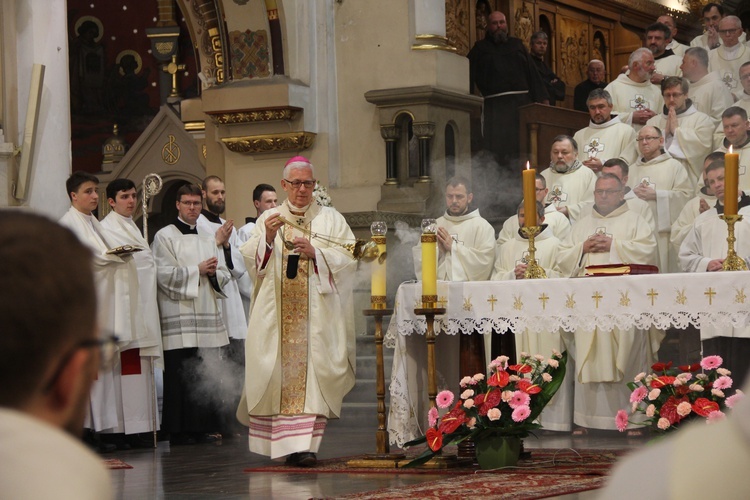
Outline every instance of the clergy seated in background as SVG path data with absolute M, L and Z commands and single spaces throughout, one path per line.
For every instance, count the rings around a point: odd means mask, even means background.
M 79 171 L 72 174 L 65 183 L 71 202 L 71 207 L 60 220 L 60 224 L 72 230 L 76 235 L 93 252 L 94 276 L 97 290 L 99 322 L 103 330 L 117 335 L 120 349 L 127 350 L 129 345 L 137 340 L 136 321 L 138 288 L 137 267 L 130 253 L 118 256 L 107 252 L 118 246 L 116 239 L 102 226 L 93 213 L 97 208 L 99 199 L 97 193 L 98 179 L 91 174 Z M 84 427 L 100 434 L 86 437 L 90 442 L 98 446 L 99 451 L 114 451 L 117 443 L 124 447 L 122 435 L 124 431 L 126 416 L 123 409 L 121 366 L 119 361 L 105 373 L 101 373 L 92 387 L 90 408 Z M 136 403 L 141 407 L 148 406 L 148 400 Z
M 133 215 L 138 205 L 138 198 L 135 184 L 132 180 L 120 178 L 109 182 L 106 189 L 107 201 L 112 211 L 101 221 L 101 225 L 108 230 L 117 246 L 130 245 L 142 249 L 132 255 L 136 266 L 137 292 L 132 298 L 137 298 L 136 311 L 133 322 L 135 336 L 127 346 L 121 347 L 121 373 L 120 384 L 123 402 L 123 429 L 118 431 L 128 436 L 126 443 L 134 447 L 153 447 L 152 432 L 159 429 L 160 416 L 155 413 L 157 404 L 154 374 L 154 369 L 163 370 L 161 333 L 157 300 L 156 265 L 148 244 L 133 220 Z M 136 433 L 149 433 L 139 438 Z
M 496 254 L 492 280 L 522 280 L 528 265 L 529 249 L 529 241 L 518 228 L 513 238 L 496 247 Z M 545 430 L 570 431 L 572 426 L 572 377 L 566 377 L 562 385 L 551 401 L 545 408 L 540 420 Z M 515 335 L 516 359 L 520 359 L 520 352 L 544 354 L 551 353 L 553 349 L 560 352 L 565 350 L 559 332 L 541 332 L 533 333 L 526 330 Z M 561 277 L 557 262 L 560 240 L 547 227 L 535 237 L 535 257 L 538 263 L 544 270 L 547 278 L 557 278 Z M 537 201 L 537 225 L 546 225 L 545 210 L 541 202 Z M 517 210 L 517 219 L 521 226 L 525 228 L 525 209 L 522 201 Z M 485 335 L 485 351 L 488 365 L 490 360 L 491 342 L 494 335 Z
M 662 131 L 664 140 L 663 148 L 685 167 L 694 186 L 697 182 L 702 170 L 703 158 L 713 150 L 713 137 L 714 124 L 709 116 L 697 110 L 688 97 L 689 85 L 687 79 L 676 77 L 668 77 L 662 83 L 662 94 L 664 101 L 663 112 L 648 120 L 647 125 L 657 127 Z
M 532 34 L 530 41 L 530 50 L 531 58 L 545 85 L 549 98 L 549 105 L 554 106 L 557 101 L 564 101 L 566 94 L 566 85 L 547 65 L 543 60 L 548 48 L 548 35 L 543 31 L 539 31 Z
M 228 336 L 222 317 L 219 301 L 224 299 L 222 288 L 231 280 L 229 271 L 219 260 L 215 236 L 196 226 L 202 205 L 202 190 L 197 185 L 184 185 L 178 189 L 176 197 L 177 218 L 155 234 L 152 249 L 157 266 L 158 300 L 161 322 L 165 364 L 162 429 L 170 433 L 170 444 L 178 445 L 215 441 L 221 423 L 219 413 L 222 396 L 217 389 L 220 381 L 211 379 L 210 374 L 216 372 L 217 363 L 221 363 L 219 348 L 228 344 Z
M 691 231 L 695 220 L 700 214 L 715 206 L 717 200 L 712 190 L 708 184 L 705 174 L 705 170 L 712 162 L 724 159 L 724 153 L 719 151 L 710 153 L 705 159 L 702 177 L 702 187 L 697 191 L 697 195 L 689 200 L 683 208 L 678 217 L 672 225 L 670 240 L 671 245 L 670 254 L 679 256 L 680 247 L 689 231 Z
M 541 174 L 537 173 L 535 178 L 536 200 L 544 206 L 545 224 L 547 224 L 547 231 L 556 238 L 561 241 L 566 238 L 570 230 L 570 222 L 567 217 L 557 210 L 554 204 L 550 203 L 545 203 L 549 190 L 546 184 L 546 180 Z M 519 218 L 516 213 L 505 221 L 498 235 L 495 253 L 497 257 L 500 246 L 511 240 L 515 239 L 518 233 L 519 225 Z
M 610 330 L 595 328 L 591 330 L 578 330 L 572 333 L 562 332 L 569 355 L 567 373 L 574 378 L 574 422 L 578 427 L 616 430 L 612 409 L 628 407 L 630 391 L 625 384 L 642 371 L 647 371 L 653 362 L 663 335 L 654 331 L 653 335 L 631 329 L 614 328 Z M 640 216 L 629 209 L 623 198 L 623 186 L 619 178 L 611 174 L 602 174 L 596 182 L 594 209 L 591 214 L 578 221 L 573 227 L 567 240 L 562 243 L 559 258 L 560 269 L 566 276 L 582 276 L 589 265 L 623 263 L 657 265 L 657 244 L 649 224 Z M 601 285 L 607 287 L 606 278 L 587 278 L 605 280 Z
M 655 65 L 655 70 L 650 82 L 658 85 L 662 82 L 664 78 L 671 76 L 681 76 L 682 74 L 680 67 L 682 61 L 681 57 L 675 54 L 672 50 L 667 48 L 669 42 L 671 37 L 671 30 L 667 25 L 657 22 L 650 25 L 646 28 L 645 39 L 647 48 L 651 51 L 654 57 Z
M 725 12 L 723 6 L 718 3 L 711 2 L 704 5 L 701 11 L 703 22 L 704 33 L 695 37 L 690 44 L 691 47 L 701 47 L 709 51 L 714 50 L 721 46 L 724 42 L 719 32 L 719 23 L 725 16 Z M 746 36 L 744 32 L 739 37 L 740 43 L 746 43 Z
M 656 226 L 656 236 L 659 257 L 658 266 L 661 273 L 678 271 L 677 255 L 670 252 L 670 241 L 671 227 L 687 202 L 693 195 L 695 188 L 684 167 L 663 149 L 664 139 L 658 127 L 645 126 L 638 133 L 638 145 L 640 156 L 637 162 L 630 167 L 628 185 L 636 196 L 649 204 Z
M 719 22 L 719 34 L 722 41 L 721 46 L 709 52 L 709 71 L 716 72 L 734 96 L 738 96 L 742 91 L 739 75 L 739 67 L 750 58 L 750 50 L 740 38 L 744 33 L 741 21 L 738 17 L 731 15 L 723 18 Z
M 105 500 L 114 497 L 110 474 L 103 461 L 80 443 L 83 421 L 89 410 L 89 392 L 100 368 L 112 361 L 115 350 L 111 337 L 106 342 L 97 322 L 97 293 L 92 270 L 96 265 L 89 245 L 82 243 L 68 230 L 44 217 L 20 210 L 1 210 L 0 215 L 0 260 L 4 268 L 0 276 L 0 316 L 3 320 L 0 338 L 0 477 L 0 497 L 9 499 Z
M 485 281 L 489 279 L 493 269 L 495 246 L 494 229 L 480 214 L 478 209 L 472 207 L 473 195 L 470 180 L 457 176 L 450 179 L 446 184 L 445 190 L 446 210 L 445 214 L 437 219 L 438 262 L 437 279 L 447 281 Z M 421 279 L 421 245 L 412 248 L 416 275 Z
M 593 199 L 593 190 L 597 175 L 590 169 L 584 166 L 578 159 L 578 144 L 572 137 L 565 135 L 559 135 L 554 138 L 551 146 L 550 157 L 550 167 L 540 172 L 546 181 L 546 185 L 549 190 L 545 202 L 550 203 L 567 216 L 567 207 L 573 205 Z
M 245 341 L 247 334 L 247 312 L 243 304 L 239 285 L 241 280 L 247 273 L 243 257 L 239 251 L 239 242 L 233 220 L 226 220 L 221 217 L 225 210 L 226 194 L 224 182 L 217 176 L 207 176 L 202 183 L 202 195 L 205 206 L 197 220 L 197 227 L 215 237 L 218 257 L 221 265 L 226 266 L 232 277 L 221 289 L 225 297 L 219 301 L 223 321 L 229 337 L 229 344 L 221 349 L 221 368 L 224 374 L 217 389 L 225 394 L 224 403 L 220 409 L 221 425 L 220 429 L 223 437 L 232 437 L 245 431 L 236 420 L 236 410 L 241 393 L 241 381 L 244 373 Z
M 727 224 L 718 217 L 724 213 L 724 162 L 718 159 L 706 168 L 706 178 L 717 199 L 715 206 L 699 215 L 681 245 L 679 257 L 683 272 L 715 272 L 723 270 L 723 263 L 727 253 Z M 705 324 L 701 329 L 702 355 L 720 355 L 724 361 L 723 366 L 732 371 L 733 378 L 739 385 L 746 378 L 750 364 L 750 327 L 720 328 Z M 741 191 L 732 195 L 738 197 L 738 213 L 744 216 L 742 221 L 737 222 L 735 226 L 735 250 L 742 259 L 750 256 L 750 197 Z
M 613 105 L 611 95 L 606 90 L 596 89 L 589 94 L 587 103 L 590 120 L 589 126 L 576 132 L 574 138 L 579 147 L 579 154 L 578 158 L 581 163 L 597 173 L 601 172 L 602 164 L 610 158 L 622 158 L 630 165 L 636 160 L 637 152 L 635 145 L 636 133 L 632 127 L 621 122 L 619 116 L 612 114 Z
M 356 260 L 338 243 L 353 242 L 355 238 L 343 216 L 332 207 L 323 207 L 312 200 L 315 183 L 313 164 L 300 155 L 289 160 L 283 170 L 281 184 L 288 198 L 277 207 L 266 210 L 258 219 L 250 239 L 240 248 L 257 291 L 250 317 L 246 350 L 245 392 L 236 416 L 249 425 L 249 451 L 274 458 L 285 457 L 289 465 L 312 467 L 318 462 L 316 457 L 328 419 L 339 418 L 344 397 L 355 384 L 355 356 L 352 287 Z
M 597 59 L 593 59 L 588 63 L 587 70 L 587 79 L 578 84 L 574 90 L 574 102 L 573 106 L 576 111 L 588 112 L 587 100 L 590 93 L 596 89 L 603 89 L 607 86 L 605 70 L 605 66 L 603 62 Z
M 631 188 L 627 186 L 629 179 L 629 166 L 624 160 L 617 158 L 613 158 L 606 161 L 602 168 L 602 173 L 606 173 L 614 175 L 619 178 L 623 186 L 624 199 L 630 210 L 640 215 L 655 232 L 656 226 L 654 216 L 648 202 L 637 197 Z M 571 226 L 584 217 L 591 215 L 594 205 L 594 201 L 584 203 L 580 204 L 575 207 L 568 207 Z
M 659 87 L 651 83 L 651 78 L 655 69 L 654 56 L 648 48 L 642 47 L 634 51 L 629 57 L 627 74 L 622 73 L 605 88 L 612 96 L 614 112 L 619 115 L 622 122 L 633 126 L 636 131 L 661 110 L 663 102 Z
M 669 15 L 662 15 L 657 18 L 657 22 L 667 25 L 670 29 L 670 34 L 669 41 L 666 48 L 671 50 L 675 54 L 682 57 L 689 46 L 682 44 L 675 39 L 678 31 L 674 18 Z
M 254 207 L 256 211 L 256 217 L 250 217 L 246 218 L 246 224 L 241 227 L 237 230 L 237 244 L 240 248 L 244 243 L 248 241 L 256 224 L 257 218 L 265 211 L 278 205 L 278 200 L 275 188 L 269 184 L 261 183 L 254 188 L 252 194 L 252 199 Z M 253 289 L 253 284 L 249 274 L 246 271 L 238 281 L 244 309 L 247 312 L 249 320 L 249 314 Z M 244 257 L 241 257 L 243 261 L 242 265 L 244 266 Z
M 690 82 L 690 99 L 697 110 L 708 115 L 717 127 L 721 120 L 721 113 L 727 108 L 733 104 L 734 100 L 732 94 L 716 72 L 708 72 L 708 52 L 700 47 L 691 47 L 684 53 L 682 65 L 683 77 Z
M 717 152 L 726 153 L 731 145 L 734 153 L 739 153 L 739 180 L 738 185 L 741 190 L 746 190 L 750 191 L 750 173 L 747 172 L 750 165 L 750 123 L 746 110 L 738 106 L 733 106 L 725 110 L 722 116 L 722 125 L 724 136 L 720 146 L 717 148 Z

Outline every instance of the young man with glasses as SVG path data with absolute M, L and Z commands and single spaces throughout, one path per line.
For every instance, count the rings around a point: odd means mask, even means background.
M 94 270 L 99 302 L 99 321 L 103 329 L 114 333 L 120 338 L 120 347 L 124 349 L 139 336 L 136 327 L 138 287 L 137 268 L 130 252 L 112 252 L 119 244 L 112 234 L 102 226 L 94 214 L 99 205 L 98 179 L 91 174 L 79 171 L 73 173 L 65 183 L 72 205 L 58 222 L 73 231 L 80 240 L 91 249 L 94 255 Z M 124 418 L 121 385 L 121 367 L 119 361 L 114 369 L 100 375 L 92 388 L 91 400 L 91 411 L 84 426 L 99 434 L 90 437 L 95 441 L 100 451 L 114 451 L 116 442 L 122 441 L 117 437 L 103 435 L 124 433 Z
M 351 297 L 355 260 L 342 244 L 355 242 L 354 236 L 342 215 L 333 208 L 318 205 L 311 196 L 315 185 L 313 166 L 306 158 L 298 156 L 289 160 L 283 169 L 281 185 L 288 198 L 277 207 L 266 210 L 258 219 L 250 239 L 240 248 L 256 289 L 246 343 L 246 369 L 244 397 L 237 414 L 249 427 L 249 451 L 274 458 L 286 456 L 287 464 L 306 467 L 317 464 L 316 457 L 328 419 L 340 417 L 343 398 L 353 386 L 355 362 L 353 312 Z
M 96 284 L 91 269 L 94 264 L 91 250 L 70 231 L 41 216 L 16 210 L 0 212 L 0 261 L 4 264 L 0 277 L 0 315 L 3 324 L 0 339 L 0 486 L 0 498 L 62 498 L 90 500 L 112 498 L 113 491 L 108 472 L 100 459 L 79 441 L 84 420 L 89 411 L 89 393 L 101 367 L 100 358 L 106 353 L 106 361 L 112 360 L 116 346 L 112 339 L 98 339 Z
M 715 128 L 713 120 L 706 114 L 698 110 L 688 97 L 689 87 L 687 79 L 678 77 L 668 77 L 662 83 L 662 95 L 664 102 L 662 112 L 651 118 L 646 124 L 662 130 L 664 141 L 663 148 L 684 166 L 694 185 L 697 183 L 702 171 L 703 158 L 713 150 L 713 135 Z
M 660 338 L 650 340 L 648 335 L 629 329 L 580 329 L 572 333 L 562 332 L 569 354 L 567 371 L 574 380 L 573 415 L 574 424 L 585 429 L 575 429 L 574 435 L 586 433 L 585 428 L 616 430 L 611 408 L 627 407 L 630 393 L 625 383 L 641 371 L 646 371 L 655 360 L 655 352 L 650 349 Z M 595 204 L 592 211 L 573 225 L 570 235 L 561 245 L 559 256 L 560 270 L 567 276 L 583 276 L 588 265 L 627 263 L 657 265 L 657 244 L 651 227 L 640 215 L 631 210 L 623 198 L 623 186 L 619 178 L 611 174 L 603 174 L 597 179 L 594 191 Z
M 719 34 L 723 43 L 718 48 L 709 52 L 709 71 L 717 72 L 735 98 L 742 92 L 739 75 L 739 67 L 750 59 L 750 51 L 745 44 L 740 41 L 740 36 L 744 34 L 741 21 L 737 16 L 725 16 L 719 23 Z
M 648 124 L 638 134 L 639 159 L 630 168 L 628 185 L 636 196 L 649 203 L 656 225 L 656 237 L 659 255 L 659 268 L 662 273 L 678 271 L 677 256 L 669 251 L 671 227 L 679 215 L 686 202 L 692 197 L 695 191 L 695 185 L 690 178 L 684 166 L 663 149 L 664 141 L 661 130 Z
M 225 398 L 235 397 L 217 390 L 220 382 L 209 377 L 216 369 L 217 364 L 221 363 L 219 348 L 228 344 L 228 337 L 218 301 L 224 298 L 223 288 L 231 277 L 229 271 L 219 258 L 215 235 L 196 226 L 203 205 L 201 187 L 189 184 L 178 188 L 176 199 L 178 218 L 155 234 L 152 249 L 157 268 L 158 298 L 165 361 L 162 429 L 170 433 L 170 444 L 177 445 L 216 441 L 215 432 L 220 429 L 219 406 Z

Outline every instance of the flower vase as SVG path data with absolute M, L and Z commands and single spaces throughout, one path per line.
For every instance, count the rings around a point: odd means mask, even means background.
M 480 468 L 487 470 L 516 465 L 519 458 L 521 443 L 521 438 L 510 436 L 489 436 L 477 440 L 476 447 L 476 455 Z

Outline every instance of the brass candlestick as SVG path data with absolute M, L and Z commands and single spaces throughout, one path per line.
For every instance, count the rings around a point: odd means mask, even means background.
M 384 316 L 393 314 L 393 309 L 386 309 L 384 301 L 383 308 L 363 309 L 364 316 L 371 316 L 375 318 L 375 327 L 376 363 L 377 368 L 376 381 L 376 388 L 378 423 L 378 428 L 376 432 L 376 453 L 367 455 L 361 458 L 352 459 L 347 462 L 347 467 L 386 468 L 393 468 L 398 466 L 398 462 L 405 459 L 405 454 L 390 453 L 389 442 L 389 434 L 386 427 L 385 400 L 384 364 L 383 351 L 383 334 L 382 325 Z
M 736 254 L 734 246 L 735 241 L 736 241 L 734 229 L 735 223 L 742 220 L 742 215 L 727 215 L 723 214 L 719 217 L 726 222 L 728 231 L 727 241 L 728 245 L 728 249 L 727 256 L 723 264 L 723 271 L 744 271 L 749 270 L 744 260 Z
M 523 235 L 528 238 L 529 244 L 529 255 L 527 267 L 523 277 L 526 279 L 542 279 L 546 278 L 546 274 L 543 268 L 538 263 L 535 257 L 536 248 L 534 243 L 535 237 L 543 231 L 547 227 L 546 223 L 541 225 L 525 227 L 520 228 Z

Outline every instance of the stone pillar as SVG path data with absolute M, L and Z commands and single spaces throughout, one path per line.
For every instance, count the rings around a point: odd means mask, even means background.
M 419 176 L 418 183 L 430 182 L 430 143 L 435 133 L 435 124 L 431 122 L 420 122 L 418 123 L 413 123 L 413 129 L 414 133 L 418 139 L 419 145 Z
M 381 126 L 380 132 L 382 137 L 386 143 L 386 178 L 385 185 L 395 185 L 398 183 L 397 178 L 397 162 L 398 154 L 397 145 L 401 135 L 399 127 L 392 125 L 390 126 Z

